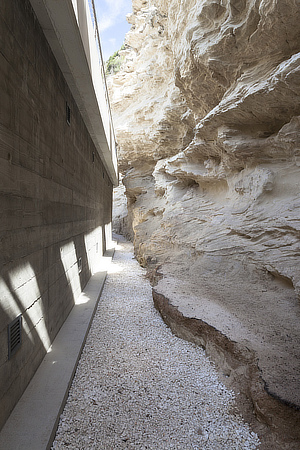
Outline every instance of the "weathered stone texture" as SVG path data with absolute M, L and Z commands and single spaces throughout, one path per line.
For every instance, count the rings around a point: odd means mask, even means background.
M 132 224 L 136 254 L 142 264 L 160 272 L 164 275 L 155 288 L 186 316 L 201 318 L 233 341 L 240 342 L 255 352 L 266 389 L 271 395 L 295 408 L 300 408 L 299 370 L 300 324 L 300 260 L 299 256 L 300 204 L 300 68 L 300 10 L 298 1 L 274 0 L 203 0 L 171 1 L 158 0 L 142 2 L 133 1 L 133 13 L 129 18 L 132 27 L 126 38 L 127 47 L 123 69 L 109 80 L 120 159 L 128 201 L 128 214 Z
M 0 2 L 0 240 L 0 429 L 31 378 L 47 349 L 72 308 L 74 301 L 90 277 L 95 257 L 100 256 L 105 248 L 105 226 L 111 222 L 112 185 L 110 181 L 78 110 L 28 1 L 5 1 Z M 7 326 L 20 312 L 23 316 L 22 346 L 12 358 L 8 361 Z M 71 108 L 71 124 L 66 123 L 66 101 Z M 79 275 L 77 261 L 82 257 L 82 270 Z

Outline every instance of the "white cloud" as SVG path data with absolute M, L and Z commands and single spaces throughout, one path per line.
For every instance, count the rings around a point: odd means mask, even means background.
M 126 20 L 126 15 L 132 11 L 132 0 L 94 0 L 97 13 L 97 18 L 100 32 L 100 36 L 103 56 L 106 61 L 115 51 L 119 49 L 124 41 L 125 33 L 130 30 L 130 26 Z
M 97 4 L 97 11 L 98 19 L 100 27 L 100 33 L 110 28 L 115 25 L 119 22 L 124 20 L 126 14 L 132 11 L 132 4 L 131 0 L 106 0 L 102 1 L 98 0 L 96 4 Z

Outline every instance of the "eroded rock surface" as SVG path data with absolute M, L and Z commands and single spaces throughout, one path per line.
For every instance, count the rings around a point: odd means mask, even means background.
M 298 0 L 171 0 L 133 1 L 133 12 L 127 19 L 133 25 L 126 37 L 125 63 L 122 70 L 109 80 L 115 126 L 119 148 L 119 161 L 128 200 L 128 213 L 134 239 L 135 252 L 141 264 L 161 273 L 155 290 L 166 298 L 184 317 L 200 319 L 228 338 L 253 352 L 264 390 L 280 404 L 288 405 L 293 412 L 300 408 L 300 244 L 300 5 Z M 237 379 L 234 364 L 223 369 L 228 378 Z M 253 387 L 250 395 L 258 413 L 257 394 Z M 291 439 L 297 439 L 297 429 L 290 430 Z M 267 420 L 267 410 L 261 415 Z

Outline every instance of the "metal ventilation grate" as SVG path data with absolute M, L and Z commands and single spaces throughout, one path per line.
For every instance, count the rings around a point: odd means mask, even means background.
M 22 339 L 22 332 L 21 334 L 22 328 L 22 315 L 19 315 L 18 317 L 11 322 L 8 326 L 8 359 L 9 359 L 14 355 L 21 345 Z

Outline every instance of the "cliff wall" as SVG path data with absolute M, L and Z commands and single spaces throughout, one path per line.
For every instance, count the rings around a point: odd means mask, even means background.
M 300 204 L 300 10 L 298 0 L 171 0 L 133 1 L 133 13 L 127 17 L 132 27 L 126 38 L 125 62 L 121 71 L 109 80 L 112 105 L 119 150 L 119 162 L 128 201 L 128 213 L 136 254 L 141 264 L 148 267 L 157 284 L 154 295 L 161 296 L 184 317 L 199 319 L 242 348 L 245 355 L 249 349 L 258 374 L 257 383 L 245 395 L 250 398 L 256 412 L 266 422 L 277 427 L 285 421 L 281 416 L 276 423 L 274 409 L 287 404 L 292 412 L 300 409 L 299 373 L 300 323 L 300 260 L 299 256 Z M 245 371 L 248 364 L 228 362 L 224 350 L 215 348 L 211 353 L 228 381 L 250 377 Z M 296 429 L 289 418 L 285 428 L 286 434 L 295 437 Z M 276 400 L 276 406 L 267 405 L 267 398 Z M 208 342 L 200 339 L 200 343 L 208 348 Z

